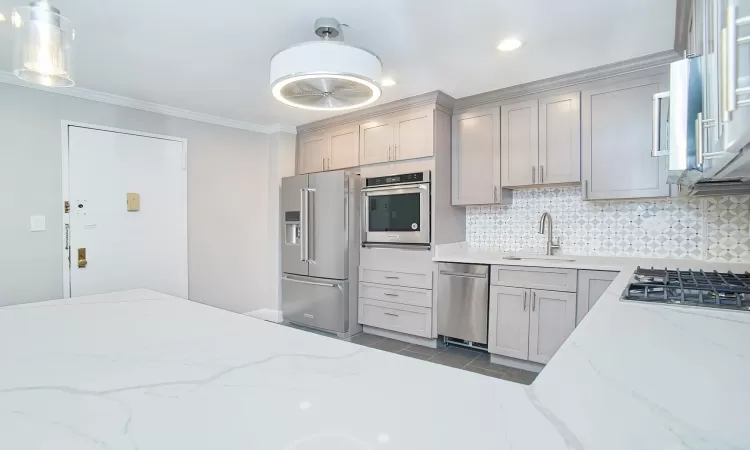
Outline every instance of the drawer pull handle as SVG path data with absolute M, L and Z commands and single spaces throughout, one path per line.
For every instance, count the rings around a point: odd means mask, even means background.
M 385 315 L 394 316 L 394 317 L 398 317 L 398 314 L 389 312 L 384 312 Z
M 307 313 L 305 313 L 303 314 L 305 318 L 313 319 L 314 317 L 314 315 Z
M 399 279 L 399 277 L 397 276 L 384 276 L 384 278 L 389 279 Z
M 384 293 L 385 296 L 396 297 L 400 296 L 399 295 L 394 293 L 389 293 L 388 292 Z

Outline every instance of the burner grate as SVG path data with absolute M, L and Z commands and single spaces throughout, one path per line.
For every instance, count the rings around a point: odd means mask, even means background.
M 734 309 L 750 310 L 750 273 L 737 274 L 730 271 L 725 273 L 687 270 L 649 269 L 638 267 L 634 274 L 634 281 L 627 287 L 623 299 L 661 303 L 670 303 Z

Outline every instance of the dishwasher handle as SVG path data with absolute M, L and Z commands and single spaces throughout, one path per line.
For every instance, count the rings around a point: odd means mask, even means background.
M 468 278 L 487 279 L 489 275 L 475 274 L 465 273 L 449 271 L 440 271 L 438 272 L 442 275 L 454 276 L 459 277 Z

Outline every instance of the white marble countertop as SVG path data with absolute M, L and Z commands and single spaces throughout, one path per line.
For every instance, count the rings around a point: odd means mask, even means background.
M 750 265 L 674 259 L 561 256 L 574 262 L 530 260 L 511 261 L 503 259 L 508 253 L 469 249 L 465 242 L 437 247 L 435 261 L 443 261 L 620 271 L 619 275 L 529 388 L 532 397 L 573 448 L 642 449 L 750 449 L 750 385 L 750 313 L 744 312 L 625 302 L 618 300 L 637 266 L 647 266 L 744 272 Z
M 130 450 L 297 449 L 301 450 L 418 449 L 559 449 L 568 447 L 553 421 L 546 419 L 544 410 L 522 385 L 348 343 L 145 290 L 139 290 L 0 308 L 0 450 L 73 450 L 106 449 Z
M 692 259 L 665 259 L 661 258 L 588 256 L 574 255 L 561 255 L 547 256 L 542 254 L 505 252 L 470 247 L 465 241 L 451 244 L 437 245 L 433 261 L 441 262 L 453 262 L 518 266 L 568 268 L 591 270 L 619 271 L 625 267 L 636 266 L 663 268 L 667 267 L 684 269 L 693 268 L 723 268 L 736 270 L 739 268 L 743 270 L 749 268 L 750 264 L 708 263 Z M 516 258 L 517 256 L 520 260 L 505 258 Z
M 750 315 L 622 303 L 608 291 L 530 387 L 327 338 L 145 290 L 116 293 L 0 308 L 0 449 L 137 449 L 141 450 L 270 449 L 330 450 L 357 449 L 623 449 L 750 448 L 747 408 L 750 392 L 746 386 L 750 368 L 746 355 L 750 336 Z M 624 271 L 612 285 L 618 293 L 626 281 Z

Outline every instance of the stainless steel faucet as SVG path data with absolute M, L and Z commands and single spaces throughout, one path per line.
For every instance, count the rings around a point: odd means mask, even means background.
M 546 255 L 552 255 L 554 249 L 560 249 L 559 238 L 556 243 L 552 237 L 552 217 L 548 212 L 544 212 L 542 215 L 540 220 L 538 234 L 545 234 L 545 223 L 546 225 L 546 232 L 547 236 L 546 249 Z

